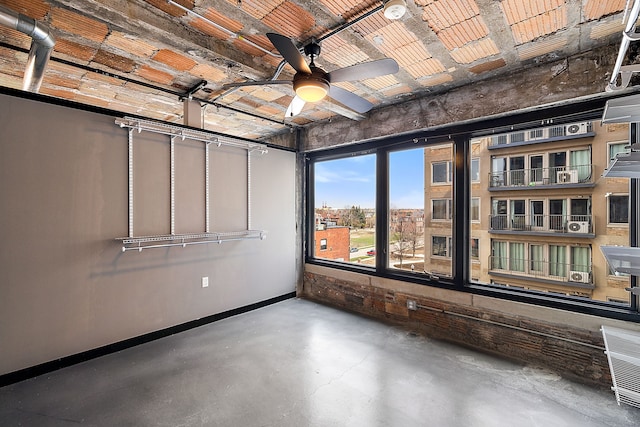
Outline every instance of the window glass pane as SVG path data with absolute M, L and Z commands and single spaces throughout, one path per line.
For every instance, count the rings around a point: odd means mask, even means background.
M 629 205 L 628 200 L 628 195 L 609 195 L 609 224 L 627 224 L 628 222 Z
M 334 160 L 314 162 L 315 217 L 313 257 L 339 261 L 375 265 L 375 225 L 375 200 L 376 164 L 375 155 L 365 155 Z
M 451 219 L 449 211 L 450 201 L 449 199 L 433 199 L 432 202 L 432 219 L 437 220 L 447 220 Z
M 479 239 L 475 238 L 472 238 L 471 240 L 470 255 L 473 261 L 474 260 L 478 260 L 479 258 Z
M 544 246 L 537 244 L 530 244 L 530 271 L 535 274 L 536 273 L 544 273 L 544 269 L 545 265 L 544 260 Z
M 426 245 L 424 252 L 424 267 L 422 271 L 440 277 L 451 277 L 452 273 L 451 246 L 450 242 L 453 224 L 452 217 L 452 203 L 453 187 L 451 182 L 453 149 L 451 143 L 427 146 L 423 150 L 423 155 L 426 172 L 424 194 L 425 217 L 424 238 Z M 435 172 L 438 179 L 434 176 L 428 176 Z
M 604 257 L 592 249 L 604 245 L 629 246 L 629 180 L 625 178 L 599 178 L 593 176 L 593 171 L 600 171 L 608 166 L 610 158 L 628 146 L 629 126 L 619 124 L 609 125 L 594 122 L 588 125 L 596 136 L 563 140 L 560 133 L 550 141 L 540 139 L 530 143 L 532 136 L 549 132 L 527 132 L 522 144 L 505 147 L 492 146 L 492 136 L 474 138 L 470 142 L 470 157 L 487 167 L 477 183 L 470 176 L 469 222 L 471 247 L 477 243 L 479 256 L 477 260 L 470 258 L 468 269 L 473 280 L 483 284 L 519 288 L 546 293 L 561 293 L 571 296 L 578 295 L 600 301 L 629 301 L 629 293 L 623 288 L 630 285 L 630 277 L 612 275 Z M 512 135 L 519 131 L 507 134 L 509 142 Z
M 524 243 L 518 242 L 511 242 L 509 245 L 509 256 L 510 270 L 520 272 L 524 272 L 525 259 L 524 254 Z
M 629 142 L 622 142 L 620 143 L 610 143 L 609 146 L 609 157 L 610 161 L 615 159 L 618 153 L 626 153 L 630 152 L 629 146 Z
M 424 269 L 425 239 L 424 235 L 425 223 L 425 171 L 424 164 L 425 158 L 424 149 L 420 148 L 389 153 L 389 230 L 388 267 L 393 268 L 399 268 L 422 273 Z M 448 213 L 447 199 L 441 199 L 436 202 L 438 213 L 443 219 L 447 219 Z
M 432 255 L 446 257 L 447 255 L 447 245 L 446 247 L 447 240 L 447 236 L 432 236 Z
M 472 182 L 478 182 L 480 179 L 480 166 L 479 168 L 480 163 L 480 159 L 478 158 L 472 158 L 471 163 L 471 178 Z
M 480 217 L 480 210 L 479 212 L 480 206 L 479 207 L 480 202 L 480 198 L 472 198 L 471 200 L 470 213 L 470 217 L 471 221 L 479 221 Z
M 432 183 L 447 183 L 449 178 L 448 163 L 446 162 L 433 162 L 432 165 Z

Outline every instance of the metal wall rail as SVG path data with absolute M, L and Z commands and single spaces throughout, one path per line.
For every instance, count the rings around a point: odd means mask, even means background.
M 185 247 L 190 245 L 216 243 L 220 244 L 225 242 L 254 239 L 258 239 L 262 240 L 266 239 L 266 232 L 261 230 L 245 230 L 247 231 L 227 232 L 199 233 L 193 233 L 164 235 L 144 236 L 129 238 L 119 238 L 115 239 L 122 242 L 122 252 L 135 250 L 140 252 L 144 249 L 180 246 Z

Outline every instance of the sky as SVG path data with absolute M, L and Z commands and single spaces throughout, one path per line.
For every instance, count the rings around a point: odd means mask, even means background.
M 320 207 L 324 204 L 333 208 L 344 208 L 358 205 L 362 208 L 375 208 L 375 155 L 371 154 L 315 163 L 315 206 Z M 424 208 L 424 150 L 423 148 L 390 153 L 390 196 L 391 208 L 397 208 L 420 209 Z

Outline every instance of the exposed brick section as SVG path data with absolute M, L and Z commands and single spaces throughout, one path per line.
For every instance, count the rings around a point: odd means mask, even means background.
M 84 45 L 65 39 L 60 39 L 56 41 L 54 48 L 55 52 L 71 56 L 71 57 L 83 60 L 84 61 L 90 61 L 94 56 L 98 52 L 96 48 L 90 46 Z
M 501 58 L 496 60 L 483 63 L 470 68 L 469 69 L 470 72 L 477 74 L 497 69 L 505 66 L 506 64 L 505 60 Z
M 99 50 L 95 56 L 94 61 L 98 63 L 109 67 L 116 70 L 124 72 L 132 72 L 135 68 L 136 65 L 134 61 L 130 59 L 103 50 Z
M 523 317 L 512 316 L 473 307 L 392 291 L 374 286 L 351 282 L 317 274 L 305 272 L 302 292 L 299 296 L 408 327 L 434 338 L 450 341 L 479 350 L 488 352 L 520 362 L 544 367 L 572 380 L 601 387 L 610 387 L 611 379 L 602 338 L 598 333 Z M 406 299 L 416 300 L 419 308 L 415 311 L 407 310 Z M 588 344 L 595 347 L 579 344 L 575 342 Z
M 173 68 L 180 71 L 186 71 L 191 69 L 198 64 L 193 60 L 185 56 L 172 51 L 166 49 L 162 49 L 157 52 L 153 57 L 154 60 L 160 62 Z
M 5 26 L 0 25 L 0 41 L 9 45 L 18 47 L 26 49 L 29 49 L 31 44 L 32 39 L 27 35 L 23 33 Z
M 315 19 L 311 14 L 297 5 L 288 1 L 279 5 L 262 19 L 263 23 L 272 28 L 277 28 L 279 33 L 291 37 L 297 37 L 312 29 L 315 25 Z
M 148 3 L 158 8 L 171 15 L 176 17 L 180 17 L 186 15 L 186 12 L 180 8 L 169 3 L 165 0 L 144 0 Z M 176 0 L 176 4 L 177 3 L 191 10 L 195 9 L 194 8 L 194 0 Z
M 140 76 L 150 81 L 151 81 L 163 84 L 170 84 L 173 80 L 173 76 L 170 74 L 153 68 L 145 65 L 139 68 L 135 73 Z
M 233 19 L 226 17 L 214 8 L 209 8 L 203 15 L 206 20 L 200 19 L 195 19 L 190 23 L 193 27 L 205 33 L 222 40 L 226 40 L 232 37 L 228 32 L 238 33 L 242 30 L 243 24 Z M 206 21 L 208 20 L 224 28 L 229 31 L 224 31 Z
M 48 12 L 50 10 L 50 6 L 42 0 L 1 0 L 0 4 L 14 11 L 22 14 L 32 18 L 36 20 L 42 20 Z
M 99 43 L 104 41 L 109 31 L 107 25 L 98 21 L 65 9 L 55 8 L 52 11 L 51 25 L 56 28 L 85 38 Z

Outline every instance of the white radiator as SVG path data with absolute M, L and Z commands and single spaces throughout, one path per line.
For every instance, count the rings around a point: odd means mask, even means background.
M 605 347 L 613 383 L 612 389 L 615 393 L 618 404 L 623 403 L 640 408 L 640 332 L 629 331 L 608 326 L 602 326 L 601 329 L 604 339 Z

